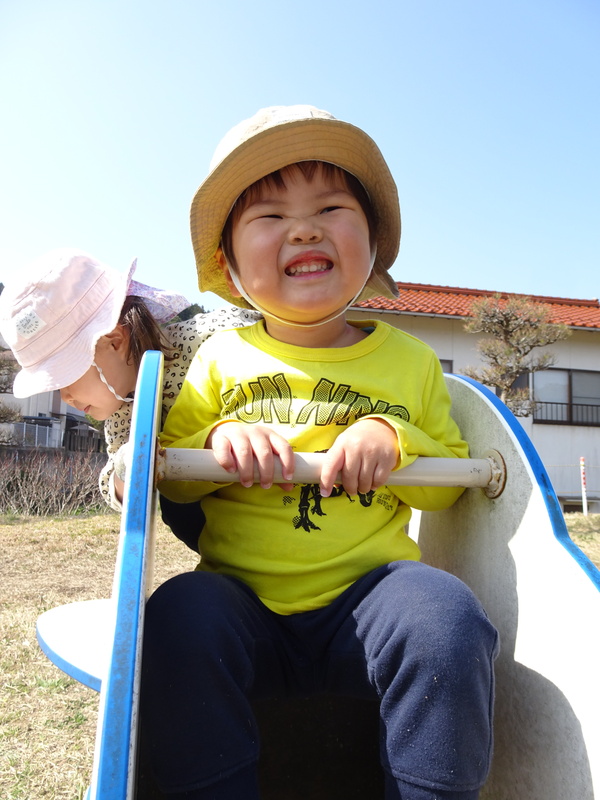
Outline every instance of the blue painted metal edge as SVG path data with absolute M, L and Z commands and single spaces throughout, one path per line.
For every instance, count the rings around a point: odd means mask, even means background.
M 454 377 L 475 387 L 495 408 L 512 432 L 530 465 L 542 493 L 555 536 L 586 573 L 598 590 L 600 590 L 600 571 L 573 541 L 570 537 L 559 502 L 546 469 L 530 438 L 518 420 L 506 405 L 487 387 L 471 378 L 453 373 Z
M 108 675 L 102 686 L 101 711 L 96 747 L 100 751 L 95 754 L 95 769 L 90 794 L 91 800 L 124 800 L 129 796 L 135 778 L 130 757 L 136 738 L 134 710 L 136 682 L 138 678 L 146 587 L 147 557 L 147 534 L 154 522 L 156 495 L 153 491 L 155 443 L 159 428 L 159 417 L 162 394 L 162 354 L 156 351 L 148 351 L 143 356 L 136 388 L 130 439 L 134 446 L 132 468 L 127 476 L 121 526 L 122 535 L 115 572 L 116 628 Z

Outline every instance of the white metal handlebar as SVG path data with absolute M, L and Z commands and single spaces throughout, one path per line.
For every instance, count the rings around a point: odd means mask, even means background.
M 450 458 L 418 457 L 412 464 L 390 473 L 387 483 L 391 485 L 430 486 L 444 487 L 453 486 L 482 488 L 488 497 L 495 498 L 501 494 L 506 480 L 506 468 L 502 457 L 496 450 L 488 450 L 482 458 Z M 229 473 L 218 464 L 211 449 L 198 449 L 158 448 L 156 463 L 156 481 L 169 480 L 201 480 L 228 483 L 236 482 L 238 473 Z M 324 454 L 314 453 L 295 453 L 294 483 L 318 483 Z M 275 458 L 274 483 L 284 482 L 278 462 Z M 254 479 L 258 482 L 258 472 Z

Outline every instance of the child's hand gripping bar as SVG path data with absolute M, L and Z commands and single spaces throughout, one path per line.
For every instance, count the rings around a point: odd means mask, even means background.
M 391 473 L 386 483 L 393 485 L 426 486 L 454 486 L 482 488 L 488 497 L 495 498 L 502 493 L 506 479 L 506 467 L 502 457 L 496 450 L 488 450 L 481 459 L 419 457 L 411 464 Z M 219 465 L 211 449 L 198 449 L 158 448 L 156 463 L 156 483 L 165 480 L 201 480 L 226 483 L 237 482 L 237 473 L 229 473 Z M 324 454 L 312 453 L 295 453 L 294 483 L 318 483 Z M 274 483 L 285 483 L 281 473 L 279 462 L 275 458 Z M 255 472 L 255 481 L 260 480 Z

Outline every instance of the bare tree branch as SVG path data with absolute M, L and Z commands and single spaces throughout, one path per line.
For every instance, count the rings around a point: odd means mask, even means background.
M 547 346 L 567 338 L 571 333 L 567 325 L 551 323 L 549 308 L 541 303 L 536 303 L 525 297 L 514 297 L 504 298 L 499 294 L 492 297 L 480 298 L 474 301 L 470 310 L 472 317 L 465 324 L 465 331 L 476 334 L 484 333 L 490 336 L 478 341 L 477 348 L 484 363 L 483 367 L 468 366 L 464 371 L 466 375 L 498 390 L 501 400 L 506 403 L 516 416 L 529 416 L 535 409 L 535 402 L 528 389 L 514 387 L 515 381 L 523 375 L 550 368 L 556 363 L 555 355 L 548 352 L 532 355 L 533 349 Z

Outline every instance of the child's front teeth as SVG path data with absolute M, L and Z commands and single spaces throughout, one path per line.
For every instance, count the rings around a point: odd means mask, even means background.
M 311 272 L 322 271 L 326 269 L 325 265 L 317 264 L 311 264 L 309 265 L 304 265 L 293 267 L 289 269 L 289 273 L 292 275 L 300 273 L 306 273 Z

